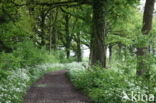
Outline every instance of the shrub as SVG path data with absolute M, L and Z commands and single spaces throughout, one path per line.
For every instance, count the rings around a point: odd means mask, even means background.
M 25 41 L 21 43 L 19 43 L 16 45 L 16 49 L 13 53 L 14 56 L 18 58 L 18 57 L 21 58 L 21 62 L 19 63 L 23 66 L 21 67 L 26 66 L 30 66 L 42 63 L 45 61 L 46 61 L 47 57 L 46 53 L 48 52 L 46 50 L 42 48 L 42 49 L 37 48 L 33 43 L 32 41 Z
M 18 43 L 15 47 L 15 51 L 14 49 L 13 53 L 1 53 L 0 56 L 0 69 L 6 70 L 20 68 L 20 67 L 33 66 L 44 62 L 47 61 L 48 55 L 47 56 L 47 51 L 44 49 L 40 49 L 34 46 L 36 45 L 32 44 L 34 43 L 30 41 L 25 41 L 20 43 Z
M 146 81 L 131 75 L 125 74 L 123 72 L 119 72 L 115 71 L 112 69 L 103 69 L 99 67 L 94 67 L 84 70 L 79 70 L 74 72 L 70 72 L 70 76 L 71 80 L 78 89 L 80 89 L 89 96 L 93 103 L 132 103 L 132 101 L 131 100 L 127 100 L 125 101 L 121 98 L 124 96 L 123 92 L 128 93 L 126 94 L 131 94 L 132 90 L 133 91 L 136 93 L 142 93 L 151 94 L 155 94 L 153 88 L 155 87 L 153 86 L 152 86 L 155 82 L 152 83 L 152 81 L 150 82 L 151 84 L 150 86 L 148 81 L 147 83 Z M 135 103 L 143 103 L 142 101 L 138 101 Z M 151 87 L 152 89 L 150 89 Z
M 0 103 L 22 103 L 23 101 L 23 96 L 26 92 L 27 89 L 30 85 L 47 71 L 49 67 L 48 65 L 38 65 L 38 66 L 31 68 L 33 67 L 29 68 L 31 67 L 23 68 L 19 68 L 15 70 L 11 70 L 7 76 L 6 78 L 1 78 L 0 83 Z M 30 73 L 30 70 L 34 72 L 32 73 Z M 6 73 L 5 71 L 4 73 Z M 1 73 L 0 75 L 2 75 Z
M 10 68 L 13 69 L 21 67 L 20 61 L 21 62 L 22 61 L 20 57 L 15 57 L 13 53 L 1 53 L 0 56 L 0 68 L 4 70 L 9 70 Z
M 55 56 L 51 55 L 48 58 L 48 54 L 46 50 L 37 48 L 31 41 L 23 41 L 25 42 L 21 42 L 15 45 L 14 49 L 16 49 L 11 53 L 1 53 L 0 56 L 0 103 L 22 103 L 23 96 L 26 91 L 26 90 L 34 80 L 36 80 L 43 74 L 47 71 L 49 70 L 48 68 L 53 65 L 40 65 L 46 62 L 49 62 L 48 59 L 52 59 L 52 62 L 54 59 L 56 63 L 56 59 Z M 51 70 L 53 70 L 53 69 L 49 69 Z M 54 58 L 51 58 L 52 57 Z

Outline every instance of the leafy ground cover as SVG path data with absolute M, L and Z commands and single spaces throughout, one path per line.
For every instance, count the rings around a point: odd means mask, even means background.
M 134 76 L 126 74 L 122 72 L 116 71 L 112 69 L 103 69 L 99 67 L 92 67 L 94 68 L 84 69 L 70 70 L 70 75 L 69 75 L 71 80 L 75 86 L 77 88 L 82 91 L 87 95 L 89 96 L 93 103 L 136 103 L 146 103 L 150 102 L 151 103 L 155 103 L 155 101 L 153 101 L 152 96 L 154 96 L 156 95 L 155 80 L 154 81 L 155 75 L 152 76 L 150 80 L 151 81 L 145 80 L 143 80 Z M 127 95 L 128 97 L 128 98 L 126 97 Z M 133 92 L 133 96 L 132 94 Z M 150 100 L 151 98 L 151 102 Z
M 77 62 L 69 63 L 65 63 L 63 64 L 59 63 L 58 58 L 58 57 L 51 55 L 49 57 L 45 58 L 46 54 L 37 49 L 35 51 L 32 45 L 33 50 L 29 49 L 24 46 L 22 46 L 21 50 L 17 52 L 15 50 L 14 52 L 9 54 L 3 53 L 1 55 L 1 60 L 2 60 L 5 62 L 1 62 L 1 66 L 0 77 L 1 75 L 0 82 L 0 103 L 22 103 L 23 101 L 23 97 L 25 94 L 27 90 L 32 84 L 34 82 L 37 80 L 46 73 L 56 71 L 62 69 L 75 69 L 82 68 L 87 63 L 75 63 Z M 9 62 L 4 61 L 9 59 Z M 47 59 L 50 59 L 48 62 Z M 27 49 L 26 51 L 23 49 Z M 5 58 L 5 60 L 4 60 L 4 56 Z
M 35 46 L 32 41 L 25 41 L 21 43 L 18 43 L 14 48 L 16 49 L 10 53 L 0 53 L 0 103 L 21 103 L 22 101 L 23 96 L 29 86 L 36 80 L 41 76 L 48 71 L 52 71 L 57 69 L 59 68 L 52 68 L 56 66 L 54 65 L 44 64 L 50 61 L 47 60 L 49 59 L 47 51 L 43 50 L 45 49 L 40 49 Z M 56 59 L 57 61 L 56 57 L 51 55 L 50 58 L 51 59 L 50 63 L 54 62 L 53 63 L 57 62 Z

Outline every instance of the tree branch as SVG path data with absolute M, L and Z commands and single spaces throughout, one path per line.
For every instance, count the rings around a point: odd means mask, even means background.
M 74 17 L 80 19 L 84 21 L 86 21 L 86 19 L 84 17 L 77 15 L 71 13 L 67 11 L 62 8 L 61 9 L 60 7 L 61 11 Z
M 12 3 L 16 6 L 24 6 L 31 5 L 44 6 L 50 6 L 54 8 L 56 7 L 67 6 L 67 7 L 78 6 L 85 4 L 86 4 L 90 5 L 91 3 L 92 2 L 86 1 L 87 2 L 83 1 L 79 2 L 74 0 L 69 1 L 55 2 L 47 3 L 49 2 L 37 2 L 31 3 L 31 2 L 23 4 L 19 4 L 14 2 L 11 0 L 11 4 Z

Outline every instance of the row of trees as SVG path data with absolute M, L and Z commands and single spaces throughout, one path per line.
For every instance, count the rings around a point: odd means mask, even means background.
M 31 39 L 40 47 L 45 46 L 50 52 L 53 50 L 57 50 L 61 48 L 65 48 L 66 56 L 68 58 L 70 58 L 70 51 L 73 50 L 76 55 L 77 61 L 82 61 L 82 45 L 86 45 L 90 50 L 90 59 L 91 65 L 99 65 L 105 68 L 107 63 L 106 52 L 107 48 L 109 48 L 110 58 L 111 59 L 113 47 L 118 44 L 119 49 L 126 48 L 130 50 L 132 54 L 137 56 L 137 75 L 147 75 L 149 71 L 149 64 L 145 59 L 149 54 L 148 49 L 149 45 L 147 40 L 144 44 L 146 45 L 137 46 L 133 43 L 134 39 L 133 36 L 136 36 L 138 32 L 136 34 L 133 30 L 141 31 L 141 26 L 137 28 L 141 23 L 141 21 L 137 21 L 137 15 L 141 15 L 136 8 L 140 3 L 136 0 L 104 0 L 68 0 L 70 1 L 63 0 L 59 1 L 55 0 L 45 0 L 47 1 L 39 0 L 27 0 L 23 1 L 19 0 L 2 0 L 0 4 L 1 11 L 0 12 L 0 27 L 1 25 L 0 51 L 12 52 L 13 46 L 11 45 L 24 39 Z M 142 35 L 149 35 L 152 26 L 152 22 L 154 7 L 154 0 L 147 0 L 143 17 Z M 14 25 L 15 26 L 19 26 L 22 28 L 15 29 Z M 12 35 L 6 35 L 9 30 Z M 133 54 L 133 52 L 137 47 L 137 52 Z M 5 25 L 7 30 L 2 29 Z M 125 24 L 131 26 L 126 27 Z

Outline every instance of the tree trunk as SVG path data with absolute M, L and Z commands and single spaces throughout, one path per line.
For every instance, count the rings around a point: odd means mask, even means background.
M 53 29 L 52 42 L 52 46 L 53 50 L 56 50 L 57 48 L 57 31 L 55 27 Z
M 152 55 L 155 56 L 155 43 L 152 43 Z
M 82 61 L 82 56 L 81 47 L 80 34 L 81 33 L 77 33 L 77 41 L 76 39 L 77 43 L 77 61 L 80 62 Z
M 66 39 L 66 45 L 65 43 L 66 50 L 66 54 L 68 60 L 70 56 L 70 48 L 71 38 L 69 32 L 69 15 L 67 14 L 65 14 L 65 25 Z
M 41 30 L 41 35 L 40 33 L 41 41 L 41 46 L 45 46 L 45 34 L 44 30 L 45 24 L 45 16 L 43 12 L 41 15 L 41 26 L 40 24 Z
M 109 47 L 109 63 L 111 63 L 112 57 L 112 47 L 114 46 L 110 45 L 109 45 L 108 49 Z
M 34 4 L 33 6 L 31 5 L 27 5 L 27 7 L 29 11 L 30 16 L 33 16 L 34 15 L 34 11 L 35 9 Z M 34 0 L 26 0 L 27 4 L 33 4 L 35 3 Z
M 106 66 L 106 50 L 105 39 L 106 35 L 105 30 L 105 23 L 104 8 L 104 1 L 100 0 L 94 0 L 93 3 L 93 32 L 91 36 L 91 45 L 90 43 L 91 49 L 91 65 L 99 65 L 105 68 Z
M 53 27 L 50 27 L 49 40 L 49 54 L 51 54 L 52 43 L 52 39 Z
M 141 76 L 145 75 L 143 76 L 148 76 L 149 74 L 149 65 L 146 60 L 145 61 L 147 54 L 148 56 L 148 46 L 146 45 L 147 46 L 137 48 L 137 75 Z M 152 21 L 153 17 L 154 5 L 155 0 L 146 0 L 145 8 L 144 12 L 143 21 L 142 34 L 144 35 L 148 35 L 152 28 Z
M 123 59 L 122 50 L 122 44 L 120 43 L 118 43 L 118 58 L 117 58 L 121 63 Z

